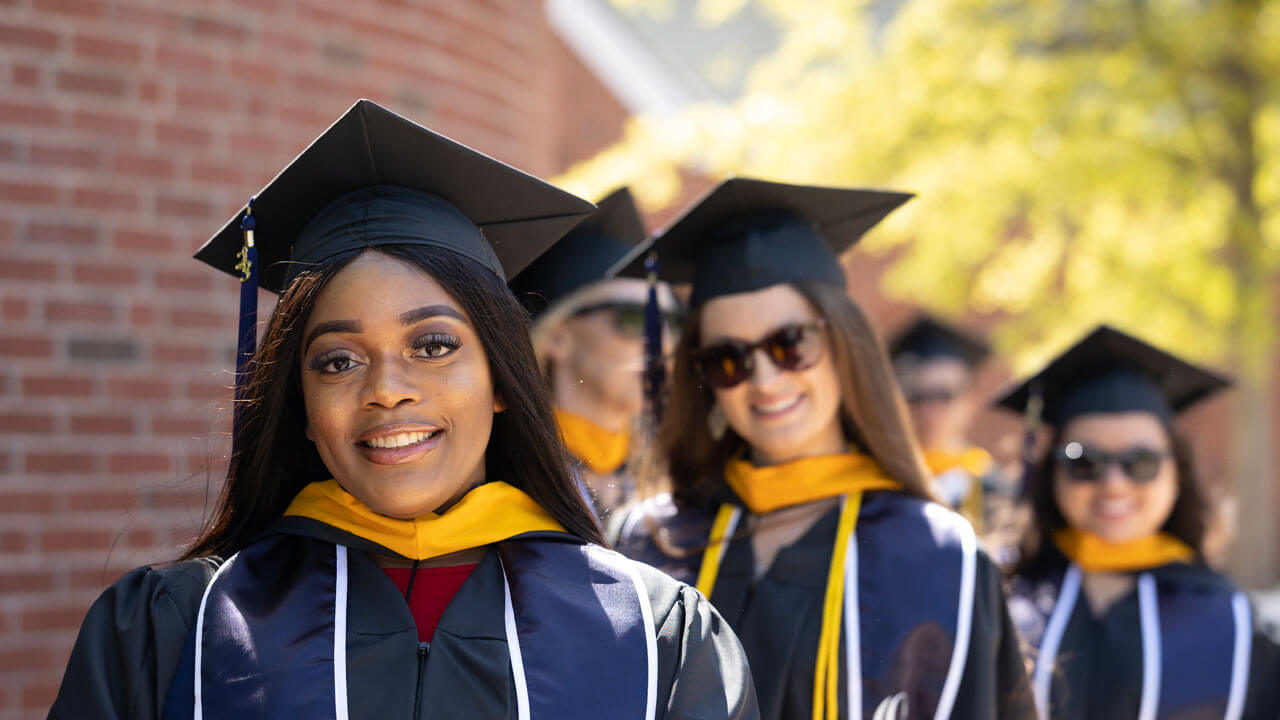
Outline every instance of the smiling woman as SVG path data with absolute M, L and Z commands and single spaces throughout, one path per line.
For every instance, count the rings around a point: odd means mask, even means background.
M 363 100 L 330 128 L 197 255 L 224 271 L 252 264 L 253 233 L 245 233 L 245 253 L 237 259 L 238 227 L 258 226 L 262 287 L 282 293 L 239 395 L 230 477 L 213 520 L 179 563 L 133 571 L 102 594 L 86 618 L 50 717 L 191 718 L 209 717 L 426 718 L 755 718 L 754 697 L 741 647 L 713 609 L 695 590 L 603 548 L 599 527 L 571 477 L 529 339 L 528 318 L 504 283 L 590 210 L 591 205 Z

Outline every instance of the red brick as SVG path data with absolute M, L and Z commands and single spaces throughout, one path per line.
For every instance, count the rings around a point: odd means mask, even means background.
M 76 415 L 71 418 L 71 430 L 73 434 L 127 434 L 132 432 L 134 424 L 132 417 L 125 415 Z
M 73 266 L 72 277 L 74 282 L 78 284 L 85 284 L 119 286 L 135 286 L 138 281 L 138 272 L 132 267 L 98 262 L 93 263 L 78 263 Z
M 28 375 L 22 378 L 22 395 L 29 397 L 87 397 L 93 395 L 93 384 L 90 379 L 81 377 L 71 377 L 64 374 L 56 375 Z
M 212 133 L 207 127 L 184 125 L 176 123 L 163 122 L 156 125 L 156 140 L 163 145 L 202 149 L 208 147 L 212 140 Z
M 55 504 L 53 496 L 47 492 L 12 491 L 0 492 L 0 513 L 29 514 L 47 514 L 55 511 Z
M 103 3 L 99 0 L 32 0 L 32 5 L 37 15 L 44 13 L 56 13 L 72 15 L 82 18 L 94 18 L 101 17 L 103 13 Z
M 175 508 L 182 509 L 194 507 L 201 507 L 205 501 L 205 493 L 203 489 L 197 491 L 180 491 L 158 492 L 153 497 L 153 504 L 159 508 Z
M 46 529 L 40 533 L 39 537 L 41 550 L 47 552 L 82 551 L 100 551 L 109 547 L 114 537 L 114 532 L 106 530 L 86 529 L 76 529 L 64 530 Z
M 232 390 L 229 379 L 227 383 L 192 382 L 188 384 L 186 396 L 193 399 L 200 400 L 230 400 L 232 395 Z
M 138 527 L 131 527 L 126 532 L 126 542 L 129 547 L 134 548 L 142 549 L 154 547 L 157 543 L 158 538 L 156 532 L 150 528 Z
M 172 396 L 172 387 L 169 381 L 162 379 L 143 379 L 129 380 L 116 378 L 108 381 L 108 396 L 114 399 L 164 399 Z
M 9 336 L 0 338 L 0 357 L 19 358 L 48 358 L 52 354 L 53 348 L 51 340 L 47 337 L 37 336 Z
M 213 281 L 212 274 L 208 272 L 158 271 L 155 277 L 155 283 L 157 288 L 168 290 L 200 292 L 207 292 L 213 288 Z
M 121 250 L 131 250 L 161 253 L 171 253 L 176 249 L 176 242 L 170 233 L 131 227 L 129 228 L 118 228 L 112 234 L 112 247 Z
M 240 84 L 260 89 L 274 87 L 279 84 L 281 73 L 275 65 L 266 62 L 258 63 L 252 61 L 232 59 L 230 67 L 230 76 Z
M 52 244 L 82 246 L 89 246 L 94 244 L 97 234 L 94 226 L 36 222 L 27 225 L 26 242 L 36 245 Z
M 11 433 L 43 434 L 52 432 L 54 425 L 54 417 L 47 415 L 13 412 L 0 413 L 0 432 Z
M 16 160 L 17 156 L 17 146 L 14 142 L 6 140 L 0 140 L 0 162 L 11 162 Z
M 26 670 L 54 661 L 54 653 L 52 648 L 36 644 L 29 646 L 15 646 L 7 645 L 0 649 L 0 673 L 6 673 Z
M 190 173 L 192 179 L 201 182 L 216 183 L 229 186 L 245 186 L 249 181 L 248 174 L 240 166 L 210 162 L 196 162 L 192 163 Z
M 0 530 L 0 553 L 13 554 L 24 552 L 30 547 L 30 536 L 25 532 Z
M 154 324 L 157 313 L 156 309 L 153 305 L 147 304 L 136 304 L 130 308 L 130 323 L 136 327 L 149 327 Z
M 190 417 L 172 416 L 158 416 L 153 419 L 151 429 L 153 434 L 160 435 L 175 435 L 196 436 L 208 433 L 211 429 L 211 422 L 205 418 L 199 419 Z
M 61 685 L 56 682 L 46 682 L 44 683 L 23 683 L 21 687 L 22 699 L 21 704 L 23 709 L 43 713 L 53 704 Z
M 225 93 L 194 88 L 188 88 L 178 87 L 176 97 L 178 107 L 189 110 L 204 111 L 225 112 L 233 107 L 231 96 Z
M 25 205 L 52 205 L 58 201 L 58 188 L 52 185 L 30 182 L 16 182 L 0 181 L 0 202 Z M 4 124 L 1 119 L 0 124 Z
M 132 27 L 142 26 L 166 30 L 176 30 L 182 25 L 182 16 L 164 9 L 148 7 L 134 4 L 121 4 L 116 8 L 115 13 L 117 19 L 127 26 Z
M 127 211 L 136 210 L 138 206 L 138 199 L 135 192 L 125 192 L 85 188 L 78 188 L 74 191 L 73 204 L 78 208 L 102 210 L 114 210 Z
M 7 297 L 0 300 L 0 318 L 9 321 L 25 320 L 29 318 L 31 303 L 24 298 L 12 297 Z
M 26 261 L 11 259 L 0 260 L 0 279 L 13 280 L 26 280 L 41 283 L 46 283 L 53 280 L 56 274 L 56 267 L 53 263 L 36 261 Z
M 217 63 L 212 56 L 204 53 L 194 52 L 175 45 L 162 44 L 157 48 L 156 57 L 156 65 L 169 71 L 185 71 L 205 76 L 213 75 Z
M 21 47 L 36 50 L 50 51 L 56 49 L 58 42 L 58 36 L 53 32 L 34 26 L 5 22 L 0 24 L 0 45 L 9 48 Z
M 208 200 L 200 197 L 184 197 L 168 195 L 162 195 L 156 198 L 156 213 L 161 216 L 202 220 L 212 218 L 212 209 Z
M 32 89 L 40 87 L 43 83 L 43 79 L 45 75 L 43 69 L 37 66 L 23 63 L 14 63 L 11 70 L 12 74 L 12 82 L 17 87 Z
M 72 46 L 76 55 L 96 60 L 119 61 L 132 64 L 138 63 L 142 57 L 141 47 L 138 43 L 128 39 L 85 34 L 81 33 L 74 37 Z
M 63 70 L 58 72 L 56 78 L 56 84 L 59 91 L 71 93 L 82 93 L 110 97 L 122 97 L 126 92 L 127 84 L 122 76 L 105 73 Z
M 230 327 L 228 323 L 235 317 L 233 312 L 215 312 L 202 310 L 175 308 L 170 313 L 170 321 L 173 326 L 180 327 L 221 328 Z
M 47 592 L 54 588 L 55 575 L 47 570 L 17 570 L 0 568 L 0 593 L 39 592 Z
M 100 166 L 101 162 L 99 154 L 90 149 L 43 144 L 33 144 L 29 151 L 29 159 L 32 165 L 81 169 L 94 169 Z
M 92 510 L 112 511 L 131 510 L 137 508 L 138 504 L 136 495 L 131 492 L 92 492 L 78 491 L 67 495 L 68 509 L 73 511 Z
M 115 310 L 112 306 L 99 303 L 51 300 L 45 304 L 45 317 L 49 320 L 55 322 L 109 322 L 115 318 Z
M 189 19 L 189 28 L 194 34 L 216 40 L 223 44 L 228 42 L 238 44 L 243 42 L 247 38 L 248 33 L 245 27 L 238 23 L 228 22 L 206 17 L 194 17 Z
M 92 471 L 95 463 L 93 455 L 70 453 L 38 453 L 28 452 L 25 457 L 25 472 L 36 474 L 54 474 L 87 473 Z
M 114 158 L 113 171 L 118 174 L 136 176 L 156 180 L 169 180 L 175 175 L 175 166 L 172 160 L 166 157 L 161 157 L 137 154 L 121 153 Z
M 153 361 L 160 364 L 197 365 L 204 363 L 209 360 L 209 353 L 207 348 L 203 346 L 184 345 L 172 343 L 157 343 L 153 346 L 152 353 Z
M 25 103 L 0 99 L 0 125 L 11 126 L 21 126 L 45 128 L 57 126 L 59 118 L 57 110 L 46 104 Z
M 110 455 L 108 469 L 112 473 L 166 473 L 171 471 L 173 463 L 170 457 L 162 455 L 134 453 Z
M 25 610 L 22 614 L 21 626 L 24 632 L 47 630 L 70 629 L 77 629 L 84 618 L 87 608 L 77 605 L 72 607 L 41 607 Z
M 92 111 L 81 110 L 74 113 L 72 119 L 72 125 L 75 129 L 95 134 L 105 135 L 118 142 L 122 140 L 134 140 L 138 137 L 141 124 L 140 119 L 136 116 L 132 116 Z

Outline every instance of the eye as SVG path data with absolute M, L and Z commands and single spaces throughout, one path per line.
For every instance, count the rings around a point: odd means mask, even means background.
M 309 369 L 323 374 L 334 375 L 341 374 L 353 368 L 356 363 L 355 359 L 344 351 L 334 351 L 313 358 L 308 364 Z
M 417 338 L 412 345 L 415 351 L 414 356 L 430 359 L 439 359 L 450 355 L 461 345 L 461 341 L 455 336 L 443 333 L 431 333 Z

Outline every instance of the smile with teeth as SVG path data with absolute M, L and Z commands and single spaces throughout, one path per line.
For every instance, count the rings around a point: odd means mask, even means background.
M 436 436 L 440 431 L 436 430 L 428 432 L 409 432 L 372 438 L 361 443 L 368 447 L 382 449 L 389 449 L 406 447 L 422 443 Z
M 792 397 L 779 399 L 768 403 L 756 402 L 751 404 L 751 408 L 755 413 L 763 415 L 774 415 L 788 411 L 800 403 L 802 397 L 797 395 Z

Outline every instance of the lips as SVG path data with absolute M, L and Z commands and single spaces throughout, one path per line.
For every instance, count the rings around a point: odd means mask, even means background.
M 769 420 L 781 418 L 798 407 L 803 399 L 803 395 L 794 395 L 778 398 L 774 398 L 751 401 L 750 408 L 753 414 L 762 419 Z
M 445 430 L 435 426 L 415 424 L 398 424 L 378 427 L 365 432 L 357 438 L 356 445 L 361 454 L 372 463 L 382 465 L 397 465 L 415 461 L 427 454 L 440 444 Z

